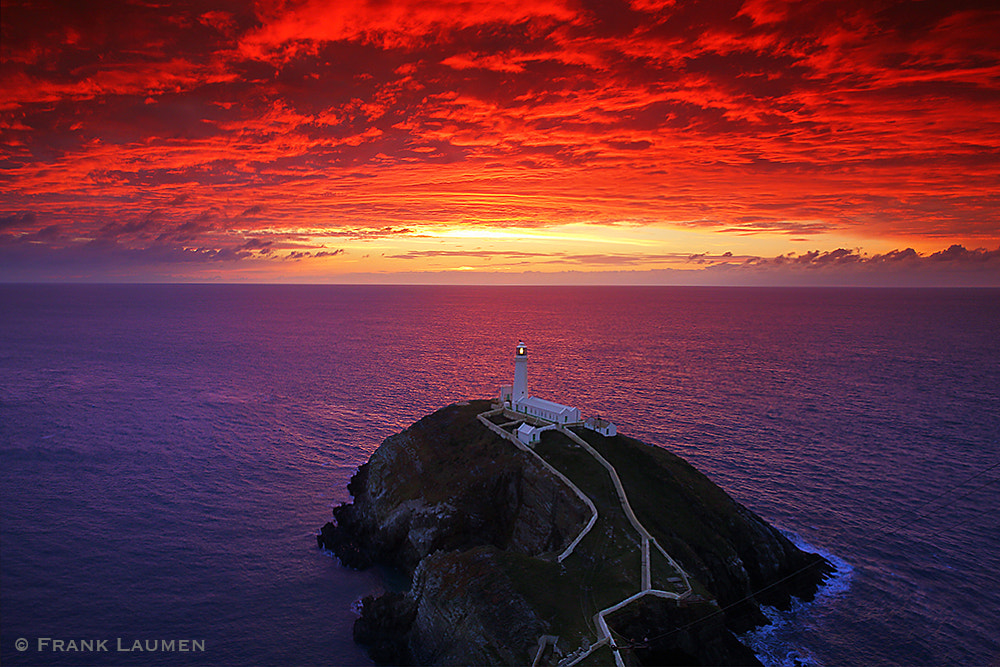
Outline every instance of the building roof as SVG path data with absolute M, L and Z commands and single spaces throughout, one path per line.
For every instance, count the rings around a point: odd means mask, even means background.
M 533 407 L 553 413 L 563 413 L 576 410 L 576 408 L 556 403 L 545 399 L 530 396 L 517 402 L 521 405 Z

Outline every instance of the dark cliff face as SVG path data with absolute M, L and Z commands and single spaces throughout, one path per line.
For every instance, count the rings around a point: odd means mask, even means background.
M 326 525 L 320 539 L 350 567 L 365 568 L 376 562 L 396 566 L 411 575 L 423 558 L 438 550 L 457 551 L 483 545 L 534 555 L 555 551 L 579 532 L 578 526 L 589 518 L 588 509 L 539 463 L 485 428 L 475 417 L 491 407 L 486 400 L 450 406 L 425 417 L 406 430 L 387 439 L 353 477 L 348 488 L 355 501 L 334 509 L 335 524 Z
M 630 501 L 639 519 L 687 571 L 698 579 L 724 607 L 735 606 L 727 611 L 727 619 L 733 630 L 742 631 L 766 622 L 757 607 L 758 603 L 785 609 L 794 597 L 811 601 L 817 589 L 834 569 L 820 556 L 801 551 L 777 530 L 747 508 L 735 501 L 719 487 L 681 458 L 667 451 L 620 435 L 610 439 L 593 433 L 583 433 L 589 442 L 615 467 L 629 492 Z
M 619 590 L 638 592 L 638 569 L 611 560 L 608 549 L 625 539 L 612 526 L 601 536 L 601 522 L 562 565 L 554 561 L 591 517 L 586 506 L 535 459 L 485 428 L 475 416 L 491 408 L 487 400 L 443 408 L 385 441 L 350 481 L 353 503 L 338 507 L 318 538 L 320 544 L 334 551 L 345 565 L 362 569 L 376 563 L 397 567 L 412 578 L 410 591 L 366 600 L 355 631 L 356 639 L 370 646 L 375 661 L 399 664 L 531 664 L 541 634 L 561 635 L 559 651 L 570 652 L 594 639 L 589 618 L 595 611 L 623 598 Z M 626 437 L 611 438 L 580 432 L 618 471 L 639 520 L 696 581 L 696 596 L 680 604 L 660 599 L 618 611 L 608 622 L 626 637 L 661 637 L 655 642 L 636 641 L 626 660 L 636 664 L 664 664 L 667 657 L 689 664 L 745 664 L 753 657 L 729 634 L 766 621 L 756 604 L 787 605 L 791 596 L 810 598 L 831 568 L 821 557 L 804 553 L 677 456 Z M 549 449 L 574 446 L 560 433 L 546 433 L 542 444 Z M 696 627 L 683 633 L 664 630 L 703 618 Z M 604 592 L 600 591 L 602 577 L 621 587 Z M 554 665 L 559 656 L 550 652 L 547 659 Z

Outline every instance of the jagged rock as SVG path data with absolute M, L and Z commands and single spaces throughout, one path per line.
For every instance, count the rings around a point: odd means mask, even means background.
M 487 400 L 445 407 L 384 441 L 347 485 L 354 502 L 334 508 L 334 521 L 324 526 L 317 539 L 348 567 L 365 568 L 377 563 L 397 568 L 411 579 L 410 591 L 365 599 L 355 630 L 355 640 L 368 645 L 373 659 L 384 664 L 530 664 L 542 634 L 563 634 L 557 650 L 566 655 L 595 639 L 588 615 L 575 598 L 568 610 L 561 607 L 564 596 L 591 600 L 628 590 L 614 602 L 638 590 L 638 571 L 629 553 L 635 537 L 622 540 L 620 529 L 595 530 L 561 566 L 554 560 L 591 517 L 585 504 L 535 459 L 485 428 L 475 416 L 491 408 Z M 666 451 L 623 436 L 608 438 L 588 432 L 585 438 L 617 469 L 639 520 L 696 581 L 699 594 L 679 604 L 649 597 L 614 614 L 609 620 L 616 632 L 636 640 L 628 661 L 643 664 L 747 664 L 752 656 L 731 634 L 767 622 L 757 604 L 786 606 L 793 596 L 809 599 L 833 567 L 820 557 L 800 551 L 780 533 L 729 496 L 683 460 Z M 554 432 L 544 434 L 542 444 L 559 447 L 566 436 Z M 623 554 L 608 554 L 608 546 L 628 545 Z M 607 575 L 608 582 L 592 580 L 597 571 Z
M 362 601 L 362 612 L 353 629 L 353 637 L 356 642 L 366 645 L 373 660 L 380 664 L 408 665 L 412 662 L 406 638 L 416 616 L 416 608 L 411 598 L 398 592 L 388 592 L 378 597 L 366 596 Z
M 515 588 L 496 559 L 496 549 L 492 547 L 478 547 L 465 551 L 437 552 L 422 561 L 415 574 L 411 597 L 417 604 L 415 620 L 410 632 L 410 654 L 415 664 L 453 665 L 530 664 L 532 656 L 528 650 L 537 645 L 537 638 L 546 631 L 545 625 Z
M 681 458 L 667 451 L 621 435 L 609 439 L 595 434 L 589 436 L 595 448 L 614 465 L 630 493 L 630 502 L 643 524 L 659 539 L 661 544 L 727 608 L 726 616 L 729 627 L 739 633 L 767 622 L 757 604 L 764 604 L 786 609 L 793 596 L 809 601 L 834 568 L 820 556 L 801 551 L 783 535 L 750 510 L 735 501 L 719 487 Z
M 387 438 L 352 478 L 348 488 L 355 501 L 334 508 L 334 521 L 323 527 L 318 543 L 334 551 L 345 565 L 362 569 L 376 562 L 393 565 L 411 574 L 422 558 L 439 549 L 460 550 L 486 544 L 531 555 L 555 551 L 580 530 L 576 527 L 590 518 L 586 506 L 541 465 L 483 427 L 474 416 L 490 407 L 486 400 L 463 406 L 450 406 L 420 420 L 404 432 Z
M 609 619 L 620 639 L 627 661 L 645 665 L 717 665 L 734 664 L 751 666 L 761 664 L 752 651 L 740 643 L 725 627 L 725 617 L 715 604 L 693 602 L 681 605 L 661 598 L 647 597 L 622 610 Z

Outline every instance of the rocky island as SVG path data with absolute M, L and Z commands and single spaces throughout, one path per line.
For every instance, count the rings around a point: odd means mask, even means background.
M 833 568 L 823 557 L 804 552 L 680 458 L 663 449 L 617 434 L 610 436 L 572 425 L 544 430 L 530 448 L 505 435 L 515 415 L 488 400 L 453 404 L 426 416 L 401 433 L 387 438 L 347 485 L 354 502 L 334 508 L 334 520 L 324 526 L 317 540 L 349 567 L 387 566 L 401 573 L 408 586 L 365 598 L 353 634 L 379 664 L 461 664 L 586 665 L 635 664 L 760 664 L 734 635 L 767 622 L 758 605 L 787 608 L 793 596 L 809 601 Z

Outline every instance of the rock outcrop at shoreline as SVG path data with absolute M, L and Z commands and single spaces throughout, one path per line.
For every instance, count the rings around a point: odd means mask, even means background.
M 384 441 L 347 485 L 354 502 L 334 508 L 334 520 L 322 527 L 318 544 L 333 551 L 345 566 L 362 569 L 377 564 L 398 568 L 410 580 L 409 590 L 364 599 L 354 638 L 367 646 L 374 661 L 385 664 L 531 664 L 539 651 L 540 636 L 558 636 L 553 645 L 543 646 L 541 664 L 554 664 L 596 641 L 592 615 L 641 590 L 639 540 L 624 519 L 605 471 L 577 445 L 558 431 L 546 432 L 535 450 L 575 483 L 595 502 L 600 519 L 571 555 L 560 563 L 555 557 L 571 543 L 592 516 L 588 507 L 537 459 L 486 428 L 475 416 L 490 409 L 489 400 L 446 406 Z M 818 555 L 805 553 L 676 455 L 620 435 L 608 438 L 588 431 L 577 432 L 617 469 L 637 518 L 692 579 L 693 593 L 681 601 L 646 597 L 606 617 L 610 627 L 626 640 L 620 655 L 631 664 L 753 664 L 757 660 L 732 634 L 767 622 L 758 604 L 787 607 L 793 596 L 810 600 L 833 567 Z M 678 581 L 665 561 L 654 564 L 654 584 Z M 607 645 L 590 654 L 582 664 L 615 662 Z

